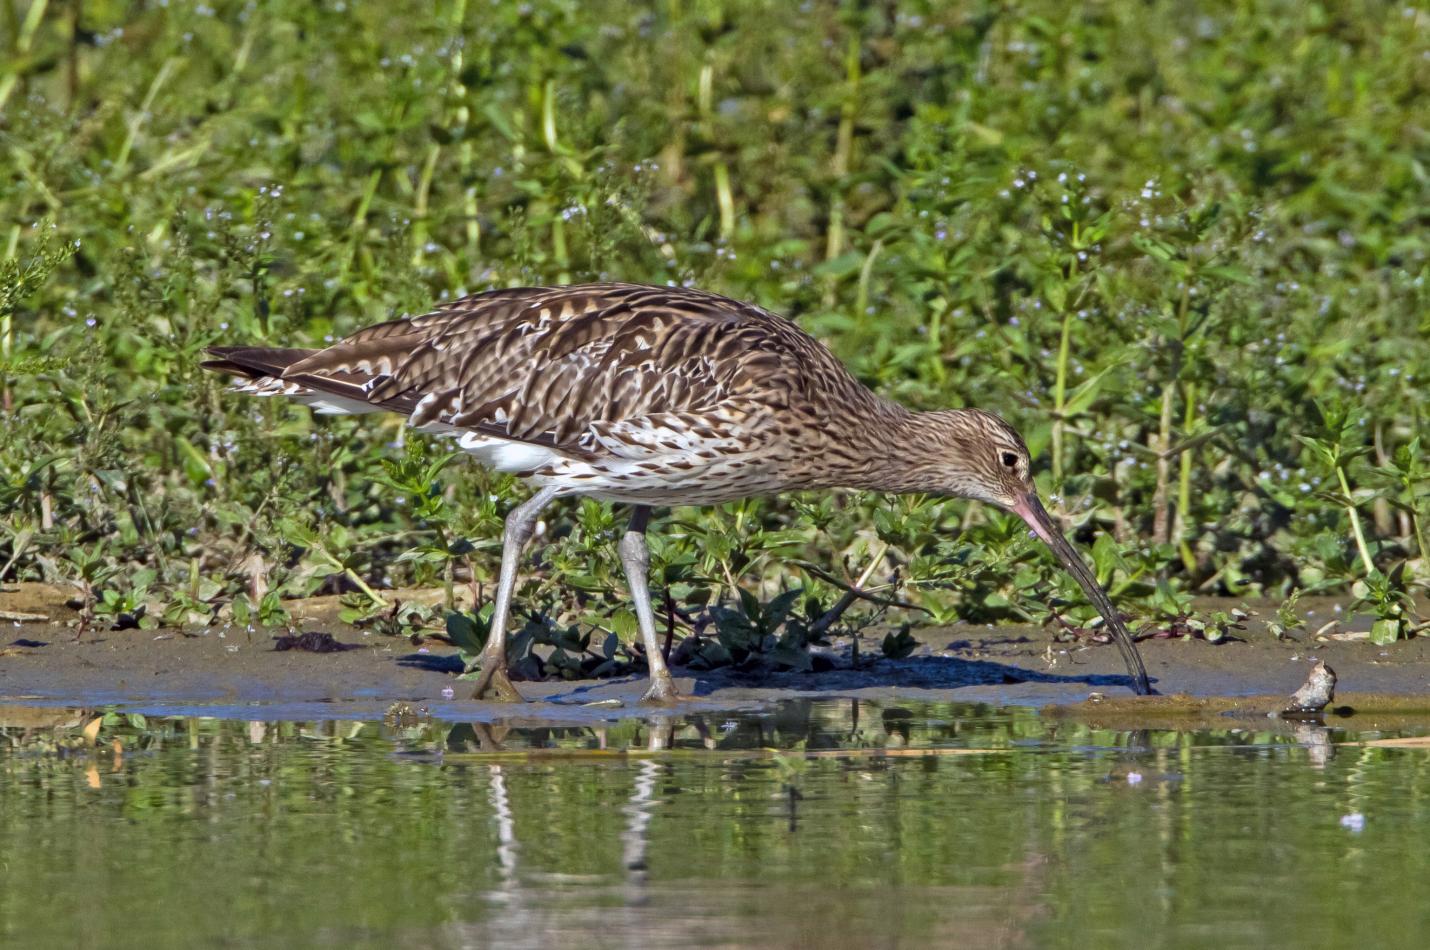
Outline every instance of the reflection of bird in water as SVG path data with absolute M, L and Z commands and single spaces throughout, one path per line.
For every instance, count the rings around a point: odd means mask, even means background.
M 848 488 L 898 493 L 934 493 L 974 498 L 1018 514 L 1053 551 L 1104 617 L 1119 646 L 1137 693 L 1150 693 L 1147 675 L 1131 637 L 1094 576 L 1042 506 L 1034 487 L 1028 448 L 1012 426 L 977 408 L 915 413 L 874 393 L 857 380 L 828 349 L 792 322 L 754 306 L 706 292 L 628 284 L 591 284 L 565 287 L 505 289 L 464 297 L 428 314 L 371 326 L 322 350 L 216 346 L 206 367 L 241 378 L 236 390 L 262 396 L 292 396 L 324 413 L 400 412 L 416 429 L 453 435 L 462 448 L 493 469 L 515 475 L 540 490 L 512 511 L 506 522 L 495 606 L 476 690 L 477 698 L 520 700 L 507 674 L 506 631 L 520 553 L 534 532 L 540 510 L 557 497 L 577 495 L 634 505 L 629 528 L 619 546 L 653 682 L 644 700 L 669 703 L 678 697 L 657 636 L 647 583 L 649 559 L 645 534 L 652 506 L 703 505 L 792 490 Z
M 466 944 L 500 946 L 508 950 L 566 945 L 617 946 L 633 944 L 589 939 L 597 927 L 608 937 L 612 932 L 635 936 L 656 933 L 669 916 L 664 910 L 648 907 L 648 858 L 650 827 L 662 800 L 657 795 L 659 783 L 668 773 L 670 764 L 648 757 L 631 769 L 619 768 L 620 775 L 635 774 L 631 794 L 621 810 L 627 820 L 620 833 L 623 876 L 618 892 L 625 912 L 614 911 L 609 901 L 597 900 L 587 905 L 573 906 L 553 897 L 553 889 L 578 879 L 541 873 L 539 860 L 535 869 L 521 872 L 523 846 L 516 825 L 511 781 L 523 777 L 523 770 L 494 764 L 487 767 L 487 797 L 496 837 L 493 863 L 497 880 L 484 895 L 499 911 L 482 920 L 458 926 Z M 674 726 L 668 719 L 651 722 L 645 751 L 661 751 L 669 746 Z M 478 728 L 485 751 L 504 751 L 504 745 L 497 739 L 488 747 L 489 730 Z M 534 849 L 540 855 L 549 845 L 538 841 Z M 568 940 L 559 939 L 556 934 L 572 934 Z M 587 934 L 579 942 L 575 934 Z
M 1323 768 L 1335 756 L 1335 748 L 1330 739 L 1329 731 L 1327 727 L 1309 722 L 1300 721 L 1291 723 L 1292 733 L 1297 742 L 1306 749 L 1309 761 L 1315 768 Z
M 487 894 L 488 899 L 500 905 L 503 910 L 497 919 L 516 925 L 520 931 L 520 924 L 528 917 L 530 896 L 520 880 L 518 867 L 519 847 L 516 836 L 515 821 L 507 785 L 507 775 L 502 765 L 491 765 L 488 769 L 490 805 L 497 831 L 496 862 L 499 884 Z
M 647 870 L 648 827 L 653 817 L 654 809 L 659 802 L 655 797 L 655 786 L 662 769 L 661 763 L 654 759 L 646 759 L 639 764 L 631 798 L 622 809 L 628 821 L 621 835 L 623 848 L 623 865 L 627 872 L 627 881 L 633 893 L 627 897 L 630 904 L 643 899 L 643 895 L 639 893 L 646 880 Z

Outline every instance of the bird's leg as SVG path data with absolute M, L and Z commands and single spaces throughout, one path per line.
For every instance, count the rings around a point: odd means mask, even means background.
M 519 561 L 524 548 L 533 533 L 539 512 L 558 495 L 556 487 L 547 487 L 512 510 L 506 519 L 503 537 L 503 550 L 494 609 L 487 641 L 479 659 L 481 674 L 476 682 L 473 698 L 512 702 L 520 702 L 524 700 L 512 684 L 507 673 L 506 632 Z
M 651 510 L 649 506 L 635 506 L 629 526 L 619 544 L 619 552 L 634 604 L 648 663 L 651 685 L 642 698 L 642 703 L 669 704 L 685 699 L 676 690 L 657 637 L 648 584 L 649 555 L 645 534 Z

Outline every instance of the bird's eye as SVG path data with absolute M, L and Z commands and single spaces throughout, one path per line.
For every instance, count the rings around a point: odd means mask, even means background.
M 1002 452 L 1001 459 L 1003 465 L 1010 468 L 1014 468 L 1017 463 L 1017 456 L 1012 452 Z

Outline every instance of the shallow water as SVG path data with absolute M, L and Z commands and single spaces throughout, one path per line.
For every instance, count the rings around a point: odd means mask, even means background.
M 1422 946 L 1430 915 L 1422 891 L 1430 865 L 1430 750 L 1341 744 L 1385 736 L 1251 720 L 1208 732 L 1112 732 L 1041 718 L 1034 710 L 816 700 L 769 711 L 566 729 L 510 729 L 440 723 L 284 722 L 109 716 L 89 749 L 77 714 L 59 728 L 32 722 L 0 728 L 0 944 L 29 947 L 366 946 L 796 947 L 991 946 Z

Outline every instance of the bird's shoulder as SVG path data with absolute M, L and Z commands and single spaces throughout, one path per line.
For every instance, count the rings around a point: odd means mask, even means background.
M 413 401 L 413 424 L 440 423 L 459 426 L 496 422 L 521 439 L 547 432 L 559 444 L 593 423 L 718 406 L 744 408 L 751 416 L 798 401 L 806 376 L 841 371 L 830 352 L 786 318 L 749 303 L 701 290 L 619 283 L 499 289 L 460 298 L 422 315 L 381 324 L 359 331 L 302 362 L 301 373 L 370 373 L 369 397 L 375 402 Z
M 790 343 L 807 336 L 794 322 L 751 303 L 704 290 L 682 287 L 607 282 L 549 287 L 506 288 L 468 295 L 409 321 L 412 330 L 441 335 L 481 333 L 498 325 L 519 332 L 524 338 L 574 336 L 570 342 L 601 339 L 629 329 L 636 332 L 716 329 L 752 342 L 760 338 L 772 343 Z
M 510 378 L 553 371 L 612 376 L 635 371 L 656 374 L 687 372 L 757 379 L 828 357 L 827 350 L 792 321 L 753 304 L 703 290 L 624 283 L 601 283 L 548 287 L 505 288 L 461 297 L 422 315 L 379 324 L 354 333 L 306 362 L 305 370 L 333 371 L 357 368 L 389 374 L 406 388 L 422 389 L 440 383 L 454 385 L 467 375 L 479 377 L 499 368 Z

